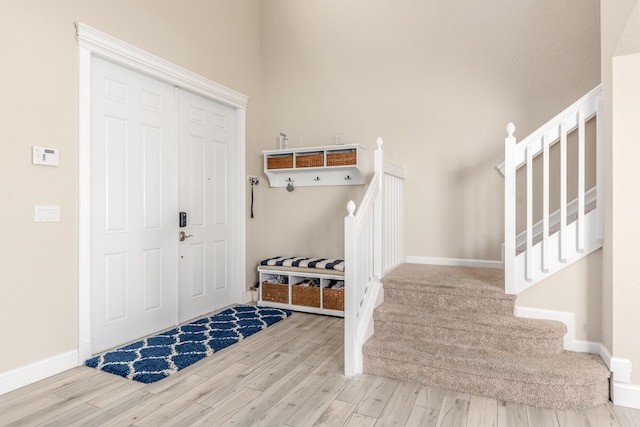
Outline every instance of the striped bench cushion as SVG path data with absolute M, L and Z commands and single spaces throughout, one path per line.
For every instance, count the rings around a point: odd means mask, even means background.
M 311 268 L 331 270 L 341 271 L 344 272 L 344 260 L 340 259 L 315 258 L 305 257 L 285 257 L 279 256 L 262 260 L 260 263 L 261 266 L 275 266 L 290 267 Z

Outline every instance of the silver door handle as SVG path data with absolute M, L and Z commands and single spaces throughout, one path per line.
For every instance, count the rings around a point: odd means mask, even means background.
M 188 238 L 193 237 L 193 235 L 187 235 L 184 231 L 180 231 L 179 236 L 179 241 L 183 241 Z

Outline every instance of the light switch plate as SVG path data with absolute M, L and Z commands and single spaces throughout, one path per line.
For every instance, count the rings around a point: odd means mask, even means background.
M 56 205 L 35 205 L 34 214 L 34 222 L 60 222 L 60 206 Z

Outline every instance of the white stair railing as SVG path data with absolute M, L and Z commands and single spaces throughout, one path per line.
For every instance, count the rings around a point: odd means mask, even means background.
M 507 137 L 505 141 L 505 161 L 497 168 L 505 175 L 505 241 L 504 245 L 505 291 L 510 294 L 517 294 L 574 262 L 602 246 L 603 221 L 602 194 L 602 146 L 600 113 L 602 88 L 598 86 L 527 137 L 517 143 L 514 135 L 515 127 L 512 122 L 507 125 Z M 588 191 L 585 187 L 587 168 L 585 143 L 586 137 L 585 124 L 596 116 L 596 188 Z M 577 150 L 577 198 L 572 201 L 567 201 L 567 176 L 568 170 L 567 135 L 577 130 L 578 135 Z M 557 143 L 561 144 L 559 150 L 560 167 L 559 186 L 560 209 L 550 214 L 550 147 Z M 518 234 L 516 228 L 516 202 L 517 198 L 516 173 L 521 166 L 526 166 L 526 222 L 525 231 Z M 542 155 L 542 220 L 533 224 L 533 195 L 534 191 L 533 170 L 534 158 Z
M 382 265 L 382 274 L 384 274 L 404 261 L 402 244 L 403 228 L 403 204 L 404 193 L 403 188 L 405 177 L 405 172 L 404 168 L 388 161 L 384 161 L 382 165 L 383 169 L 383 208 L 382 235 L 383 240 Z
M 374 154 L 374 174 L 357 211 L 355 203 L 351 200 L 347 205 L 348 214 L 345 218 L 345 349 L 345 375 L 350 376 L 362 373 L 362 347 L 367 338 L 373 313 L 380 289 L 380 279 L 383 273 L 403 262 L 402 241 L 402 220 L 404 168 L 383 160 L 382 139 L 378 138 L 377 143 L 378 147 Z

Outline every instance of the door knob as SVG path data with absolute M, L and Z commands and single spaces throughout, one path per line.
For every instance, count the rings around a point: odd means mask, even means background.
M 188 238 L 192 237 L 194 235 L 187 235 L 184 231 L 180 231 L 179 234 L 179 241 L 183 241 Z

